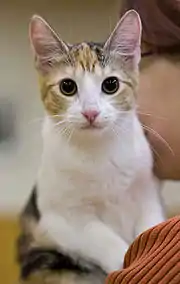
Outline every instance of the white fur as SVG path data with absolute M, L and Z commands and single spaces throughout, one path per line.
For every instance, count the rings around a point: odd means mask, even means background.
M 41 211 L 42 217 L 39 227 L 40 232 L 45 235 L 49 243 L 54 244 L 62 250 L 71 253 L 79 254 L 98 263 L 108 272 L 118 269 L 122 266 L 124 255 L 129 245 L 138 234 L 164 220 L 161 204 L 159 198 L 159 183 L 152 174 L 152 158 L 150 149 L 135 113 L 131 111 L 124 121 L 123 127 L 127 130 L 121 132 L 117 127 L 118 135 L 111 131 L 103 134 L 105 136 L 97 138 L 94 146 L 87 143 L 74 145 L 70 143 L 62 136 L 55 132 L 52 122 L 49 118 L 46 118 L 44 129 L 44 148 L 41 167 L 38 178 L 38 205 Z

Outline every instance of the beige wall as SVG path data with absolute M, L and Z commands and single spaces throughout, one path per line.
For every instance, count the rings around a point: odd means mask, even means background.
M 0 97 L 5 96 L 14 102 L 14 107 L 18 109 L 16 117 L 18 136 L 13 146 L 6 144 L 0 144 L 0 210 L 11 211 L 19 211 L 27 196 L 35 179 L 39 162 L 41 150 L 40 128 L 41 122 L 35 119 L 43 116 L 43 111 L 40 102 L 38 92 L 36 77 L 33 67 L 32 58 L 28 41 L 28 21 L 32 14 L 37 13 L 45 17 L 61 35 L 65 39 L 72 42 L 79 41 L 83 39 L 96 41 L 103 40 L 114 25 L 118 17 L 119 0 L 88 0 L 84 1 L 80 0 L 51 0 L 47 1 L 43 0 L 33 0 L 29 1 L 19 0 L 9 1 L 8 0 L 1 4 L 0 15 Z M 180 191 L 177 190 L 177 185 L 171 184 L 166 191 L 166 200 L 172 207 L 179 206 L 180 202 Z

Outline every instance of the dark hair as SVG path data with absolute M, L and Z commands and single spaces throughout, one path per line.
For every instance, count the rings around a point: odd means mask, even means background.
M 180 0 L 123 0 L 121 8 L 121 17 L 128 9 L 133 9 L 137 11 L 141 17 L 143 29 L 142 41 L 154 47 L 154 50 L 168 50 L 175 49 L 180 52 Z

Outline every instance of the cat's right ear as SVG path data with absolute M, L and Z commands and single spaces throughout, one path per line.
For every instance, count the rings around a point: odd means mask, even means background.
M 52 66 L 54 60 L 58 57 L 68 52 L 69 49 L 67 44 L 58 37 L 57 35 L 45 20 L 39 16 L 35 15 L 34 15 L 31 20 L 29 26 L 29 35 L 31 44 L 34 52 L 37 67 L 41 70 L 39 71 L 46 71 L 48 67 Z

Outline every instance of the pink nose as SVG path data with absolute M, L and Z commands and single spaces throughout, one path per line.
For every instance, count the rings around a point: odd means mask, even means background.
M 88 123 L 89 121 L 91 125 L 95 120 L 99 114 L 99 112 L 95 110 L 88 110 L 83 112 L 82 111 L 83 116 L 88 120 Z

